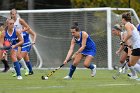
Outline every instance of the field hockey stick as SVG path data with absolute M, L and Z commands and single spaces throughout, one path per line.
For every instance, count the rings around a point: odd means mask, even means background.
M 116 74 L 111 77 L 115 80 L 120 76 L 120 75 L 126 65 L 129 61 L 126 59 L 125 63 L 123 65 Z
M 0 50 L 8 50 L 13 48 L 10 46 L 6 47 L 8 46 L 2 46 L 4 47 L 0 47 Z M 33 44 L 28 44 L 28 45 L 21 47 L 23 48 L 27 47 L 32 45 Z
M 64 66 L 66 64 L 63 64 L 61 65 L 46 75 L 45 76 L 41 76 L 42 81 L 43 80 L 47 80 L 48 78 L 48 77 L 52 76 L 55 72 Z M 69 59 L 67 62 L 67 63 L 72 60 L 73 59 Z
M 4 47 L 0 47 L 0 50 L 8 50 L 12 47 L 11 46 L 7 47 L 8 46 L 2 46 Z

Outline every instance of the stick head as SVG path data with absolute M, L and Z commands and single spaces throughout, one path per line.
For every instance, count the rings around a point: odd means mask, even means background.
M 44 80 L 48 80 L 48 77 L 46 76 L 41 76 L 41 79 Z
M 111 77 L 115 80 L 116 80 L 116 77 L 114 76 Z

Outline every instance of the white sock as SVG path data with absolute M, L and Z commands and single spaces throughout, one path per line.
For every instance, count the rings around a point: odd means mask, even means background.
M 129 67 L 129 68 L 133 76 L 136 76 L 137 75 L 135 70 L 134 67 L 135 66 L 133 66 Z
M 28 70 L 28 68 L 23 58 L 20 60 L 19 59 L 19 63 L 22 63 L 20 64 L 24 67 L 23 68 Z
M 139 74 L 140 72 L 140 65 L 136 63 L 134 66 L 135 72 L 136 70 Z

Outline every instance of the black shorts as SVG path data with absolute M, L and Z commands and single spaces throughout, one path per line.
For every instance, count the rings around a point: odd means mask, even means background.
M 140 48 L 136 48 L 138 49 L 134 49 L 133 48 L 132 53 L 131 55 L 136 56 L 140 56 Z
M 125 51 L 128 55 L 128 48 L 126 46 L 123 51 Z

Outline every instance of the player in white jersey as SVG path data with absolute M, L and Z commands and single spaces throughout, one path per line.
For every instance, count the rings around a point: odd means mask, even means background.
M 116 54 L 120 56 L 120 62 L 122 65 L 122 67 L 125 63 L 125 61 L 129 62 L 129 58 L 132 52 L 131 49 L 131 43 L 130 38 L 129 41 L 128 39 L 125 45 L 126 46 L 120 46 L 120 47 L 116 52 Z M 127 32 L 126 31 L 122 31 L 122 27 L 118 24 L 117 24 L 113 26 L 112 31 L 113 35 L 118 36 L 120 39 L 120 41 L 123 41 L 127 35 Z M 134 69 L 130 68 L 131 73 L 133 73 L 133 76 L 137 76 L 136 71 Z M 123 68 L 123 73 L 126 73 L 127 71 L 128 66 L 127 63 L 124 69 Z
M 10 12 L 10 16 L 12 20 L 13 18 L 14 22 L 14 27 L 19 30 L 20 30 L 20 34 L 21 33 L 24 31 L 26 31 L 30 29 L 30 28 L 26 22 L 22 19 L 17 16 L 17 12 L 16 9 L 12 9 Z M 28 67 L 27 67 L 25 62 L 21 54 L 21 47 L 18 47 L 18 54 L 17 52 L 19 63 L 21 63 L 21 64 L 25 70 L 25 75 L 28 75 L 29 73 Z M 13 76 L 16 76 L 14 73 Z
M 140 36 L 139 32 L 138 32 L 136 27 L 131 23 L 131 17 L 130 13 L 124 13 L 122 16 L 122 23 L 123 23 L 125 28 L 127 32 L 127 34 L 126 38 L 122 41 L 121 41 L 120 45 L 121 44 L 123 47 L 129 38 L 130 39 L 132 43 L 132 52 L 130 56 L 130 63 L 129 61 L 128 65 L 130 68 L 134 68 L 139 74 L 140 72 L 140 65 L 136 64 L 140 58 Z M 139 78 L 135 76 L 131 78 L 136 79 Z

